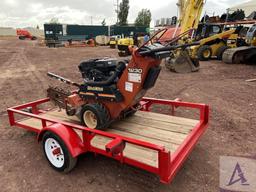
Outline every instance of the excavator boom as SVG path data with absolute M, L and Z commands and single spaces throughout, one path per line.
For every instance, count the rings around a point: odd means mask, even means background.
M 180 19 L 181 33 L 183 33 L 191 29 L 196 29 L 198 26 L 200 19 L 200 18 L 204 4 L 204 0 L 180 0 L 178 4 L 177 5 L 181 7 L 179 7 L 180 13 Z
M 204 0 L 179 0 L 177 4 L 177 5 L 179 9 L 179 16 L 180 34 L 186 34 L 180 37 L 182 38 L 178 37 L 177 43 L 182 44 L 190 43 L 186 41 L 188 40 L 190 33 L 191 35 L 190 31 L 197 28 L 199 23 L 200 18 L 204 4 Z M 185 73 L 197 71 L 199 70 L 199 62 L 197 58 L 192 58 L 187 51 L 188 50 L 180 49 L 171 55 L 171 57 L 165 61 L 165 64 L 166 68 L 172 71 L 179 73 Z

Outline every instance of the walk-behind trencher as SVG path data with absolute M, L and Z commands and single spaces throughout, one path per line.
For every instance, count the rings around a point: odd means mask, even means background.
M 182 102 L 177 100 L 172 101 L 149 98 L 144 97 L 146 91 L 154 86 L 160 72 L 160 63 L 163 58 L 169 57 L 170 51 L 180 48 L 184 48 L 192 45 L 172 46 L 164 46 L 154 41 L 154 36 L 150 41 L 139 48 L 131 48 L 132 57 L 130 61 L 119 61 L 108 58 L 88 60 L 80 63 L 79 68 L 83 78 L 83 83 L 76 83 L 52 73 L 47 75 L 77 87 L 76 91 L 68 92 L 54 87 L 48 88 L 48 98 L 14 107 L 8 109 L 10 124 L 38 133 L 37 139 L 42 142 L 45 155 L 50 165 L 56 170 L 62 172 L 69 172 L 75 167 L 78 156 L 83 153 L 91 152 L 113 158 L 121 162 L 138 167 L 158 175 L 162 183 L 169 183 L 177 172 L 208 125 L 209 109 L 208 105 Z M 175 116 L 174 112 L 177 107 L 182 107 L 194 109 L 198 109 L 200 114 L 199 120 Z M 152 105 L 162 105 L 170 107 L 171 111 L 170 115 L 153 112 Z M 39 105 L 47 103 L 52 100 L 58 107 L 47 108 Z M 21 114 L 26 118 L 20 118 Z

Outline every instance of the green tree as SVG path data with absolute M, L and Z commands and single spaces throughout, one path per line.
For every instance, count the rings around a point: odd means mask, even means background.
M 106 23 L 105 18 L 101 23 L 103 27 L 104 25 L 105 27 Z
M 151 13 L 149 9 L 142 9 L 138 14 L 138 15 L 135 21 L 135 25 L 138 26 L 144 26 L 148 27 L 150 26 L 151 18 Z
M 118 17 L 119 23 L 117 24 L 122 25 L 127 25 L 127 19 L 129 11 L 130 6 L 129 5 L 129 0 L 122 0 L 122 1 L 119 6 Z
M 53 18 L 51 19 L 50 19 L 49 23 L 52 24 L 59 24 L 59 22 L 58 18 Z

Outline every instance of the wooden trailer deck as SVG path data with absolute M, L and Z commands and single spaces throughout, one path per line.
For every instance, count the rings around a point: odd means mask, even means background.
M 139 111 L 133 116 L 125 119 L 114 123 L 109 128 L 104 131 L 135 139 L 148 142 L 154 144 L 163 146 L 173 154 L 177 149 L 180 146 L 191 131 L 199 122 L 199 120 L 196 120 L 179 117 L 150 112 Z M 128 143 L 127 143 L 123 153 L 125 157 L 127 157 L 136 160 L 154 167 L 158 167 L 158 152 L 150 149 Z M 57 119 L 61 121 L 68 122 L 76 124 L 80 124 L 78 118 L 74 116 L 67 116 L 64 110 L 60 111 L 56 110 L 52 110 L 45 113 L 39 114 L 39 116 L 45 117 L 53 119 Z M 111 141 L 111 138 L 97 135 L 91 140 L 91 145 L 95 147 L 100 149 L 105 150 L 105 145 Z M 42 129 L 42 123 L 40 119 L 28 118 L 18 122 L 25 125 L 33 127 L 37 129 Z M 82 140 L 82 131 L 80 130 L 74 129 L 80 137 Z M 46 124 L 50 124 L 49 122 Z

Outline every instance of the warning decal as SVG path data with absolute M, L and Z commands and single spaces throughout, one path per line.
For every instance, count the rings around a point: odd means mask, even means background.
M 128 81 L 133 82 L 140 83 L 141 81 L 141 74 L 137 73 L 128 73 Z
M 127 82 L 125 82 L 125 90 L 131 92 L 133 92 L 133 83 Z

